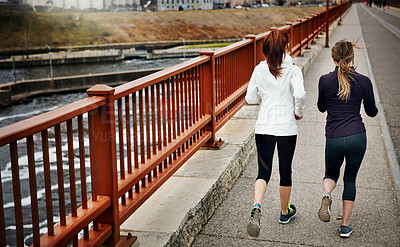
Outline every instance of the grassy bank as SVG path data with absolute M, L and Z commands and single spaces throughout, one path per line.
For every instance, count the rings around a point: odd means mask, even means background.
M 286 22 L 298 19 L 320 11 L 321 7 L 292 7 L 290 8 L 267 8 L 240 10 L 233 9 L 188 11 L 178 12 L 167 11 L 163 12 L 124 12 L 120 13 L 108 12 L 86 13 L 73 13 L 13 12 L 0 10 L 0 49 L 27 49 L 49 45 L 53 47 L 62 46 L 84 45 L 169 40 L 177 40 L 181 37 L 187 40 L 219 39 L 223 38 L 243 37 L 249 34 L 256 34 L 267 31 L 271 26 L 281 26 Z

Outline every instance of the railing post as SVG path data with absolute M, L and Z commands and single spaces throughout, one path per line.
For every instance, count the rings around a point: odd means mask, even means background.
M 245 36 L 246 39 L 252 39 L 253 43 L 253 69 L 257 64 L 257 57 L 256 42 L 256 35 L 250 34 Z
M 307 45 L 306 45 L 305 49 L 309 49 L 309 45 L 311 40 L 310 37 L 311 32 L 310 29 L 310 17 L 306 17 L 304 18 L 305 20 L 306 25 L 306 30 L 305 30 L 307 38 L 306 41 Z
M 289 41 L 289 53 L 292 57 L 293 50 L 292 52 L 293 44 L 293 24 L 290 22 L 286 22 L 285 26 L 286 25 L 289 25 L 290 26 Z
M 327 49 L 329 46 L 329 0 L 326 0 L 326 17 L 325 24 L 326 28 L 325 29 L 326 33 L 325 46 Z
M 201 96 L 201 114 L 211 114 L 212 119 L 205 127 L 206 131 L 212 132 L 212 136 L 207 142 L 204 146 L 211 147 L 218 147 L 221 145 L 216 140 L 215 134 L 216 132 L 216 115 L 215 111 L 216 107 L 216 99 L 215 76 L 215 64 L 214 51 L 207 49 L 208 50 L 203 50 L 199 52 L 199 56 L 210 56 L 210 61 L 203 65 L 203 70 L 200 77 L 201 93 L 200 98 Z
M 311 44 L 315 44 L 315 40 L 318 32 L 317 31 L 317 27 L 316 22 L 317 18 L 315 14 L 312 14 L 311 17 L 311 23 L 312 29 L 311 27 L 312 37 Z
M 342 19 L 342 11 L 343 5 L 342 4 L 342 0 L 340 0 L 339 15 L 339 20 L 338 25 L 341 25 Z
M 114 245 L 118 243 L 120 237 L 119 214 L 119 207 L 117 194 L 118 190 L 117 177 L 116 150 L 115 122 L 114 103 L 113 96 L 115 89 L 105 85 L 95 85 L 86 91 L 89 96 L 100 96 L 106 98 L 106 104 L 95 110 L 89 112 L 89 130 L 90 156 L 92 183 L 92 199 L 96 200 L 97 195 L 102 195 L 110 197 L 111 201 L 111 207 L 106 210 L 98 219 L 98 223 L 102 223 L 111 225 L 113 230 L 112 234 L 105 243 L 107 245 Z
M 297 19 L 296 21 L 300 22 L 300 40 L 299 44 L 300 42 L 299 50 L 300 48 L 299 52 L 299 56 L 302 56 L 302 47 L 303 41 L 302 43 L 303 39 L 303 28 L 304 30 L 303 24 L 303 20 L 301 19 Z

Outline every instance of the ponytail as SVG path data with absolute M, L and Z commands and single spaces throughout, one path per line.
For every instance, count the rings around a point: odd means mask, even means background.
M 334 45 L 332 49 L 332 57 L 334 61 L 338 63 L 338 78 L 339 86 L 338 95 L 340 99 L 345 100 L 349 100 L 351 92 L 351 88 L 350 81 L 354 79 L 350 76 L 354 73 L 354 68 L 350 66 L 354 61 L 354 51 L 353 47 L 358 48 L 359 47 L 349 41 L 341 40 Z
M 263 41 L 263 52 L 265 56 L 270 72 L 275 78 L 280 77 L 282 74 L 281 70 L 282 70 L 281 66 L 287 45 L 289 43 L 289 39 L 288 35 L 286 31 L 281 31 L 277 29 L 272 29 L 267 37 Z

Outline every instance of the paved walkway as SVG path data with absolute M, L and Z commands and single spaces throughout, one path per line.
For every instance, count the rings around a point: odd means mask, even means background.
M 351 220 L 354 231 L 350 239 L 340 239 L 338 229 L 342 213 L 341 204 L 341 197 L 343 186 L 341 178 L 336 189 L 333 193 L 332 220 L 327 223 L 319 221 L 317 214 L 322 194 L 321 180 L 324 174 L 324 128 L 326 114 L 319 113 L 316 107 L 317 95 L 317 86 L 319 77 L 334 69 L 334 65 L 331 59 L 330 50 L 323 48 L 305 76 L 305 84 L 307 93 L 306 112 L 303 120 L 299 122 L 299 133 L 293 168 L 293 187 L 291 199 L 298 209 L 298 216 L 288 225 L 279 225 L 278 220 L 280 210 L 278 189 L 279 181 L 276 162 L 275 161 L 272 177 L 262 206 L 263 214 L 261 221 L 261 235 L 257 238 L 250 238 L 246 232 L 246 222 L 253 199 L 253 187 L 257 169 L 255 155 L 250 161 L 246 169 L 237 181 L 223 202 L 203 229 L 195 238 L 192 246 L 342 246 L 400 246 L 400 205 L 397 196 L 400 192 L 393 182 L 392 170 L 387 153 L 387 141 L 384 137 L 387 128 L 382 121 L 382 117 L 368 118 L 363 112 L 363 117 L 367 130 L 368 142 L 367 151 L 357 181 L 357 197 Z M 362 36 L 357 10 L 354 5 L 344 18 L 342 23 L 330 37 L 330 46 L 340 39 L 356 40 Z M 370 66 L 365 50 L 357 50 L 355 59 L 357 66 L 357 71 L 371 77 Z

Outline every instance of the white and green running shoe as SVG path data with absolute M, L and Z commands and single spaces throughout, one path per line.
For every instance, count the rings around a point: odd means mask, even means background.
M 250 236 L 254 237 L 258 237 L 260 234 L 260 223 L 261 211 L 260 207 L 256 207 L 256 206 L 252 208 L 250 216 L 247 223 L 247 232 Z
M 285 224 L 289 223 L 291 219 L 295 217 L 297 213 L 296 207 L 292 204 L 291 205 L 289 201 L 288 209 L 288 213 L 285 215 L 284 215 L 281 213 L 279 221 L 279 223 L 284 224 Z

